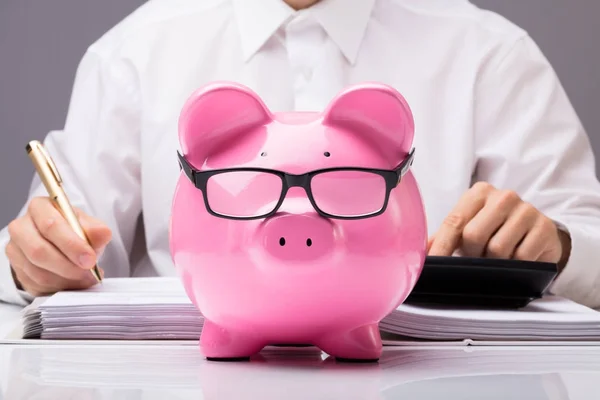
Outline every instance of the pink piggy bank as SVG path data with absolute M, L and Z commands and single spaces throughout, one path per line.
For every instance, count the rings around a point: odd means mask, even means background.
M 180 164 L 182 170 L 173 199 L 170 226 L 170 245 L 173 261 L 187 293 L 204 318 L 199 347 L 208 360 L 247 359 L 269 345 L 302 344 L 315 346 L 339 360 L 378 361 L 382 350 L 379 322 L 407 298 L 421 273 L 426 253 L 427 233 L 424 207 L 417 183 L 412 173 L 414 124 L 411 112 L 404 98 L 392 88 L 380 84 L 368 83 L 351 87 L 337 95 L 323 112 L 273 113 L 253 91 L 239 84 L 221 82 L 208 85 L 195 92 L 184 106 L 179 120 Z

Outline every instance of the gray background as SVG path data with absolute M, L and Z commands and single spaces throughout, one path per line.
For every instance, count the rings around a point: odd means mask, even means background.
M 76 67 L 85 49 L 108 29 L 141 4 L 143 0 L 0 0 L 0 188 L 0 227 L 5 226 L 18 212 L 24 201 L 34 169 L 24 153 L 24 144 L 31 139 L 42 139 L 49 130 L 62 128 L 66 113 Z M 600 14 L 600 0 L 473 0 L 475 4 L 499 13 L 528 30 L 552 63 L 578 112 L 591 138 L 596 154 L 600 154 L 600 29 L 597 19 Z

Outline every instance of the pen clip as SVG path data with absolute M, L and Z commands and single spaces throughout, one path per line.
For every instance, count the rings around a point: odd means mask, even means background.
M 58 184 L 62 184 L 62 179 L 52 159 L 47 152 L 44 146 L 40 144 L 39 148 L 42 153 L 43 154 L 47 164 L 55 178 Z

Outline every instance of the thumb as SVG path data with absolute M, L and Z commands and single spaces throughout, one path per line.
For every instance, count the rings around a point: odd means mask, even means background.
M 109 227 L 100 220 L 89 215 L 78 209 L 77 213 L 81 224 L 93 248 L 98 254 L 101 253 L 110 241 L 112 237 L 112 233 Z

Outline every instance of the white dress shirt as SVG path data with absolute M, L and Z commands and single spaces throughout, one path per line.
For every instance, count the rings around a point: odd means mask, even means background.
M 214 80 L 235 80 L 255 90 L 273 111 L 320 110 L 345 86 L 365 81 L 378 81 L 393 86 L 405 96 L 413 110 L 416 123 L 414 172 L 421 188 L 427 212 L 429 233 L 434 233 L 461 196 L 476 180 L 488 181 L 498 188 L 513 189 L 551 218 L 567 227 L 572 237 L 572 252 L 568 265 L 552 287 L 554 292 L 592 307 L 600 307 L 600 186 L 595 176 L 593 155 L 585 132 L 551 66 L 526 32 L 498 15 L 478 9 L 466 0 L 324 0 L 308 10 L 296 13 L 281 0 L 151 0 L 89 47 L 78 69 L 65 129 L 51 132 L 44 141 L 63 176 L 68 194 L 75 205 L 104 221 L 113 230 L 113 239 L 100 260 L 107 277 L 175 275 L 168 244 L 168 223 L 172 197 L 179 171 L 176 154 L 178 148 L 177 121 L 183 103 L 195 88 Z M 0 300 L 24 304 L 30 299 L 16 289 L 4 253 L 0 258 Z M 29 196 L 46 195 L 38 179 L 34 179 Z M 0 234 L 0 248 L 4 248 L 9 239 L 5 228 Z

